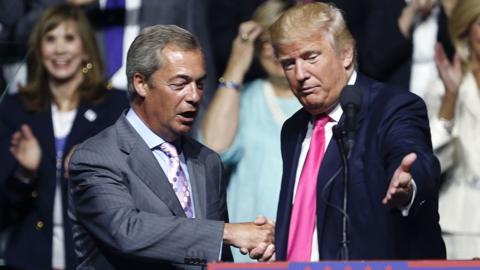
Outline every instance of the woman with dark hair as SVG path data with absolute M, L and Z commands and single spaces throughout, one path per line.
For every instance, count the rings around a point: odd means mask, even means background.
M 67 214 L 67 181 L 64 170 L 64 159 L 75 145 L 94 135 L 114 122 L 128 105 L 128 100 L 125 92 L 107 89 L 102 77 L 102 65 L 92 29 L 82 11 L 70 5 L 61 5 L 47 9 L 36 24 L 30 37 L 29 43 L 28 72 L 27 84 L 19 89 L 19 94 L 5 97 L 0 107 L 0 155 L 2 167 L 0 171 L 0 205 L 9 216 L 4 221 L 8 226 L 9 234 L 4 256 L 8 266 L 23 269 L 73 269 L 75 265 L 71 231 Z

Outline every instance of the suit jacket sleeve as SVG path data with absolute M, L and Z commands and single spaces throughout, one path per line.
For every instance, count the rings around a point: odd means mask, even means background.
M 199 219 L 191 219 L 175 216 L 170 212 L 159 213 L 154 207 L 139 207 L 131 195 L 131 189 L 136 188 L 144 183 L 133 183 L 124 174 L 125 170 L 118 161 L 118 157 L 103 153 L 97 148 L 80 147 L 73 155 L 70 166 L 71 180 L 70 194 L 73 204 L 71 208 L 75 213 L 77 221 L 103 246 L 111 252 L 124 257 L 128 257 L 138 260 L 159 261 L 183 264 L 188 263 L 184 258 L 191 257 L 203 258 L 204 262 L 218 260 L 223 234 L 223 221 Z M 217 169 L 221 170 L 220 163 Z
M 438 160 L 433 153 L 426 106 L 423 100 L 412 94 L 406 92 L 391 100 L 390 104 L 387 104 L 387 113 L 383 116 L 382 133 L 379 137 L 382 142 L 381 144 L 382 154 L 386 163 L 386 171 L 389 180 L 395 172 L 404 156 L 412 152 L 417 153 L 417 159 L 413 165 L 411 173 L 417 185 L 417 191 L 412 210 L 426 201 L 435 201 L 438 194 L 440 169 Z

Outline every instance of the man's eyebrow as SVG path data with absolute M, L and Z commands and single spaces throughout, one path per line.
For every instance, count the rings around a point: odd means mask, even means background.
M 169 80 L 170 81 L 172 81 L 176 79 L 183 79 L 188 81 L 192 81 L 195 79 L 192 76 L 183 74 L 178 74 L 176 75 Z M 206 74 L 204 75 L 198 79 L 194 81 L 198 81 L 205 80 L 207 76 Z

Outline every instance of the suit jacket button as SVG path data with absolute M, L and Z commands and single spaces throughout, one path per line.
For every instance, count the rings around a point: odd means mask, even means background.
M 37 221 L 36 225 L 36 229 L 38 230 L 42 230 L 44 227 L 44 222 L 42 221 Z
M 32 191 L 31 194 L 31 198 L 35 199 L 36 198 L 38 197 L 38 193 L 36 191 Z

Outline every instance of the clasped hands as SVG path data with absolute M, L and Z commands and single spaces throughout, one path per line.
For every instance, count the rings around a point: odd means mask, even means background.
M 241 253 L 249 255 L 251 259 L 256 259 L 261 262 L 270 262 L 275 260 L 275 248 L 274 244 L 275 238 L 275 225 L 272 220 L 262 216 L 256 218 L 254 222 L 238 223 L 225 223 L 224 238 L 225 244 L 232 245 L 240 249 Z

